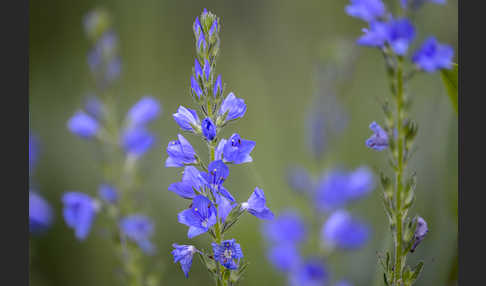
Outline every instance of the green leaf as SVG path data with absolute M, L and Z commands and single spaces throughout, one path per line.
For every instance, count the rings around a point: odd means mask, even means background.
M 458 112 L 458 65 L 454 62 L 451 70 L 447 70 L 445 69 L 441 70 L 441 77 L 447 90 L 447 92 L 449 96 L 455 110 L 457 114 Z

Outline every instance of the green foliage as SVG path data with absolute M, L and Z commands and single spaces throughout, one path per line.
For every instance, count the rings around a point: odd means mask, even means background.
M 450 70 L 444 70 L 446 69 L 441 70 L 441 77 L 446 88 L 447 92 L 448 95 L 452 103 L 453 107 L 456 112 L 457 115 L 458 111 L 458 64 L 454 63 L 453 64 L 453 68 Z

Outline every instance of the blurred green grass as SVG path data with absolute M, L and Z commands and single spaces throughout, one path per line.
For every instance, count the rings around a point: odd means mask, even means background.
M 179 170 L 164 168 L 166 143 L 176 137 L 178 129 L 170 116 L 179 106 L 192 104 L 187 92 L 194 54 L 192 22 L 205 6 L 222 18 L 221 51 L 217 68 L 227 85 L 228 90 L 245 99 L 248 109 L 245 117 L 225 130 L 226 137 L 236 130 L 245 137 L 257 141 L 252 164 L 232 168 L 226 186 L 241 202 L 257 185 L 265 190 L 272 210 L 278 212 L 289 207 L 297 208 L 308 215 L 306 201 L 294 194 L 285 183 L 284 172 L 288 164 L 297 163 L 311 166 L 313 161 L 306 149 L 304 125 L 305 113 L 315 90 L 314 71 L 324 46 L 341 37 L 353 38 L 360 34 L 362 23 L 343 14 L 346 1 L 297 1 L 281 0 L 259 1 L 139 1 L 52 1 L 30 2 L 30 45 L 29 68 L 31 129 L 40 139 L 41 153 L 34 180 L 39 190 L 52 204 L 56 213 L 55 224 L 45 236 L 32 240 L 31 285 L 117 285 L 112 270 L 116 264 L 108 243 L 95 231 L 85 243 L 78 243 L 62 221 L 60 197 L 65 190 L 76 190 L 95 194 L 100 175 L 94 162 L 93 145 L 78 139 L 67 131 L 66 121 L 80 105 L 92 86 L 86 59 L 88 44 L 82 29 L 82 15 L 100 4 L 112 13 L 116 31 L 120 38 L 120 50 L 123 62 L 123 73 L 118 89 L 123 111 L 145 94 L 151 94 L 160 100 L 163 106 L 163 115 L 152 128 L 158 135 L 157 145 L 144 158 L 147 182 L 142 191 L 148 195 L 147 211 L 156 221 L 156 242 L 163 264 L 160 268 L 163 285 L 203 285 L 212 284 L 206 272 L 198 261 L 194 263 L 190 278 L 186 281 L 178 266 L 171 262 L 170 246 L 173 242 L 186 243 L 186 227 L 177 223 L 176 215 L 186 203 L 167 191 L 168 184 L 179 180 Z M 438 75 L 425 75 L 414 80 L 410 89 L 414 97 L 413 116 L 420 126 L 417 144 L 419 148 L 411 164 L 419 179 L 415 211 L 429 221 L 430 234 L 410 260 L 421 258 L 426 262 L 425 270 L 417 285 L 446 285 L 457 246 L 457 133 L 457 119 Z M 331 142 L 327 156 L 321 165 L 332 164 L 354 167 L 363 164 L 379 168 L 386 168 L 384 156 L 365 149 L 364 140 L 369 136 L 368 123 L 383 118 L 378 100 L 389 96 L 380 54 L 370 49 L 361 48 L 354 73 L 341 88 L 338 96 L 349 114 L 349 127 L 338 141 Z M 374 232 L 372 241 L 361 251 L 339 255 L 329 262 L 336 277 L 348 277 L 357 285 L 371 285 L 376 269 L 376 251 L 381 251 L 387 229 L 377 189 L 372 196 L 353 206 L 353 210 L 372 223 Z M 248 215 L 228 234 L 238 238 L 250 263 L 243 285 L 281 285 L 285 283 L 284 277 L 273 270 L 264 257 L 264 244 L 260 235 L 260 222 Z M 416 17 L 419 41 L 431 34 L 458 49 L 457 0 L 449 0 L 446 6 L 427 5 Z M 196 245 L 205 245 L 207 238 L 196 238 Z

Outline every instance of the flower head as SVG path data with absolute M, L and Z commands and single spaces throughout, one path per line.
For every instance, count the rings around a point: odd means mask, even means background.
M 289 279 L 291 286 L 316 286 L 325 285 L 329 278 L 329 274 L 323 263 L 317 259 L 309 259 L 294 270 L 291 274 Z
M 153 135 L 143 127 L 137 128 L 131 128 L 124 130 L 121 140 L 121 144 L 127 153 L 132 154 L 136 156 L 140 156 L 150 149 L 153 144 L 154 140 L 155 140 Z
M 377 151 L 381 151 L 387 148 L 388 146 L 388 135 L 386 131 L 379 125 L 375 122 L 373 121 L 370 125 L 369 127 L 374 133 L 370 138 L 366 140 L 366 143 L 367 147 L 373 149 Z
M 211 66 L 208 60 L 206 58 L 204 65 L 203 71 L 204 77 L 206 81 L 209 81 L 211 70 Z
M 152 221 L 146 216 L 139 214 L 135 214 L 122 218 L 119 224 L 120 229 L 124 235 L 125 235 L 131 240 L 135 242 L 145 253 L 149 254 L 153 254 L 155 250 L 155 246 L 151 243 L 150 239 L 154 232 L 154 226 Z
M 207 182 L 204 177 L 201 173 L 196 167 L 192 166 L 186 166 L 184 170 L 181 182 L 174 183 L 169 186 L 168 190 L 173 192 L 186 199 L 190 199 L 195 198 L 196 194 L 195 190 L 200 193 L 204 193 L 204 189 L 207 184 Z
M 360 37 L 357 41 L 358 45 L 373 47 L 383 47 L 388 38 L 389 32 L 389 28 L 388 23 L 378 21 L 374 21 L 369 23 L 369 29 L 363 28 L 364 35 Z
M 426 221 L 421 217 L 417 217 L 416 220 L 416 229 L 414 235 L 414 242 L 412 247 L 410 251 L 413 253 L 417 247 L 425 237 L 428 232 L 428 227 Z
M 402 56 L 406 54 L 409 46 L 415 37 L 415 29 L 411 22 L 405 18 L 400 19 L 392 19 L 389 24 L 388 38 L 387 40 L 391 47 L 393 51 L 397 54 Z
M 194 197 L 193 202 L 191 208 L 187 209 L 183 211 L 178 214 L 178 221 L 183 224 L 189 226 L 188 234 L 188 238 L 192 238 L 196 236 L 206 232 L 215 224 L 217 220 L 216 215 L 216 210 L 213 204 L 209 199 L 201 195 L 197 195 L 199 196 Z
M 192 264 L 193 255 L 198 251 L 195 246 L 189 245 L 179 245 L 174 243 L 173 245 L 174 249 L 171 253 L 173 255 L 174 259 L 174 263 L 179 263 L 185 275 L 187 278 Z
M 38 194 L 33 191 L 29 191 L 29 229 L 30 233 L 37 234 L 44 232 L 52 223 L 52 209 L 48 202 Z
M 127 117 L 130 126 L 137 126 L 145 124 L 155 119 L 159 114 L 161 109 L 158 101 L 152 97 L 146 96 L 139 100 L 128 112 Z
M 448 45 L 444 45 L 439 43 L 434 37 L 429 37 L 425 41 L 421 47 L 414 55 L 412 59 L 414 63 L 418 65 L 421 69 L 427 72 L 434 72 L 440 69 L 451 69 L 452 65 L 452 60 L 454 52 L 452 47 Z
M 298 166 L 288 168 L 287 173 L 287 182 L 291 188 L 298 192 L 309 194 L 314 194 L 314 184 L 313 179 L 305 168 Z
M 263 227 L 263 232 L 267 239 L 274 243 L 293 243 L 291 244 L 299 243 L 305 240 L 307 236 L 307 228 L 300 216 L 296 213 L 292 211 L 285 211 L 271 221 L 264 224 Z
M 375 20 L 380 17 L 384 16 L 386 12 L 385 6 L 381 0 L 351 0 L 351 4 L 345 7 L 346 13 L 350 16 L 361 19 L 368 22 Z
M 229 168 L 224 164 L 222 160 L 215 160 L 208 165 L 208 171 L 205 175 L 206 180 L 210 185 L 213 189 L 218 190 L 223 183 L 225 181 L 229 174 Z
M 344 249 L 357 249 L 363 246 L 367 241 L 369 237 L 369 228 L 360 221 L 355 219 L 347 212 L 343 210 L 338 210 L 330 216 L 323 226 L 321 233 L 321 238 L 327 245 Z
M 227 115 L 225 121 L 229 121 L 234 120 L 241 117 L 245 114 L 246 110 L 246 104 L 245 104 L 243 99 L 241 99 L 237 98 L 231 91 L 223 101 L 219 110 L 219 116 L 224 116 L 227 112 Z
M 213 122 L 209 117 L 207 117 L 201 122 L 201 126 L 202 132 L 204 136 L 208 141 L 212 141 L 215 138 L 216 134 L 216 126 Z
M 68 123 L 68 127 L 71 132 L 83 138 L 88 139 L 92 138 L 97 134 L 99 129 L 99 125 L 98 121 L 93 118 L 83 111 L 79 111 L 73 116 L 69 119 Z
M 199 62 L 196 57 L 194 65 L 194 72 L 197 80 L 198 79 L 200 78 L 198 77 L 202 77 L 203 72 L 201 66 Z
M 255 145 L 255 141 L 246 140 L 242 139 L 239 134 L 235 133 L 226 141 L 223 149 L 224 161 L 229 162 L 236 164 L 240 164 L 250 162 L 252 162 L 252 157 L 248 154 L 254 149 Z
M 258 218 L 263 219 L 269 220 L 273 219 L 274 215 L 270 209 L 266 205 L 266 199 L 263 190 L 256 187 L 254 191 L 251 195 L 249 199 L 241 205 L 242 208 Z
M 202 90 L 197 80 L 192 76 L 191 77 L 191 89 L 194 95 L 195 94 L 197 97 L 197 99 L 200 99 L 202 95 Z
M 118 194 L 116 189 L 114 186 L 107 184 L 101 184 L 99 187 L 98 191 L 99 195 L 102 199 L 102 200 L 106 202 L 106 203 L 113 204 L 117 203 L 118 199 Z
M 183 130 L 195 132 L 198 131 L 200 132 L 200 120 L 195 110 L 188 108 L 183 107 L 185 106 L 179 106 L 177 113 L 173 114 L 174 119 Z
M 288 272 L 300 265 L 302 259 L 300 255 L 298 250 L 294 244 L 288 243 L 278 244 L 270 248 L 267 253 L 268 258 L 275 268 L 276 268 L 280 271 L 284 272 Z
M 196 152 L 194 150 L 192 146 L 183 136 L 179 134 L 178 136 L 178 140 L 170 141 L 167 148 L 167 153 L 169 156 L 166 161 L 166 167 L 182 167 L 186 164 L 193 164 L 197 162 L 196 156 Z
M 218 205 L 217 211 L 218 217 L 219 218 L 224 222 L 231 211 L 237 204 L 232 196 L 226 189 L 222 188 L 219 190 L 224 190 L 224 192 L 216 193 L 218 192 L 213 192 L 216 200 L 216 204 Z
M 64 219 L 67 225 L 75 230 L 75 236 L 80 240 L 84 240 L 88 235 L 90 231 L 92 223 L 95 217 L 97 210 L 97 206 L 94 200 L 89 196 L 83 193 L 77 192 L 69 192 L 64 194 L 62 200 L 64 205 L 64 209 L 63 213 Z
M 238 269 L 238 263 L 239 259 L 243 258 L 243 254 L 241 248 L 239 244 L 235 242 L 235 239 L 222 241 L 220 245 L 213 242 L 212 244 L 214 255 L 214 259 L 226 268 L 231 270 Z
M 213 93 L 215 98 L 222 94 L 223 91 L 222 86 L 222 80 L 221 75 L 218 75 L 218 76 L 214 84 Z

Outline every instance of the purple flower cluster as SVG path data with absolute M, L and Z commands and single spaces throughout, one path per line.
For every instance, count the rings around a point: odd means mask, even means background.
M 225 97 L 221 74 L 216 76 L 214 69 L 219 43 L 220 20 L 213 14 L 205 9 L 201 15 L 196 18 L 193 26 L 197 55 L 194 62 L 193 73 L 190 79 L 190 93 L 201 112 L 180 105 L 173 117 L 183 132 L 198 136 L 208 145 L 210 152 L 207 166 L 191 144 L 182 134 L 178 134 L 177 139 L 169 142 L 166 151 L 168 156 L 165 162 L 165 167 L 184 167 L 181 181 L 171 184 L 168 189 L 182 198 L 191 201 L 189 207 L 178 214 L 178 221 L 188 227 L 187 237 L 191 239 L 207 232 L 213 237 L 212 254 L 205 253 L 194 246 L 174 244 L 172 254 L 175 262 L 180 264 L 186 278 L 192 265 L 193 254 L 199 253 L 203 259 L 213 260 L 228 270 L 239 269 L 243 254 L 240 244 L 234 239 L 222 240 L 224 232 L 236 223 L 241 215 L 246 212 L 260 219 L 269 220 L 273 218 L 273 214 L 266 204 L 266 198 L 262 189 L 256 187 L 246 202 L 238 204 L 232 194 L 223 186 L 230 172 L 228 164 L 236 165 L 252 162 L 251 153 L 255 146 L 255 142 L 244 138 L 236 132 L 227 139 L 219 136 L 222 129 L 229 123 L 243 117 L 247 108 L 244 100 L 237 97 L 232 91 Z M 228 279 L 222 277 L 222 272 L 215 272 L 207 266 L 217 279 Z

